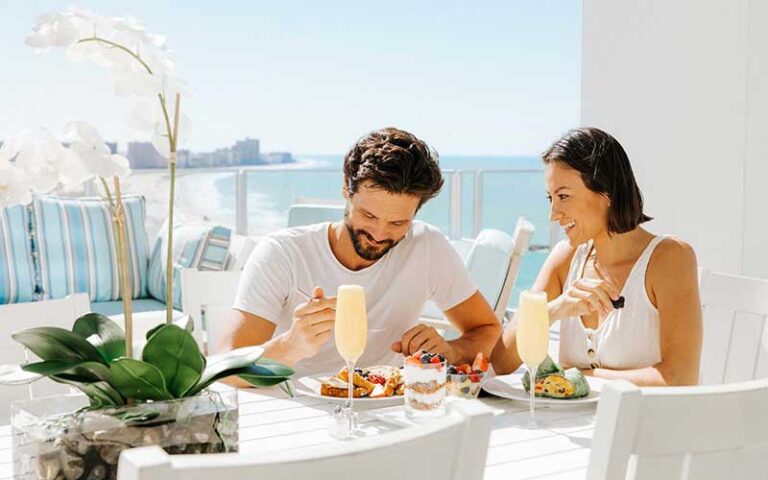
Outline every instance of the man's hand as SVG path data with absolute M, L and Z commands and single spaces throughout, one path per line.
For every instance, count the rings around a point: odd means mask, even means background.
M 442 354 L 447 358 L 450 363 L 453 359 L 453 350 L 446 340 L 441 336 L 434 327 L 419 324 L 413 327 L 405 332 L 400 341 L 392 344 L 391 349 L 395 352 L 401 353 L 406 356 L 411 355 L 417 351 L 424 350 L 428 352 Z
M 291 329 L 285 333 L 284 342 L 292 349 L 291 354 L 297 361 L 306 358 L 316 355 L 320 349 L 332 336 L 335 316 L 336 297 L 325 298 L 323 290 L 315 286 L 312 299 L 296 307 Z

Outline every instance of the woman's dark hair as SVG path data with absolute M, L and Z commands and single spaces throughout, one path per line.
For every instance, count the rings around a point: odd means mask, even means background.
M 344 157 L 344 181 L 350 196 L 356 193 L 360 185 L 368 181 L 390 193 L 414 195 L 421 198 L 419 208 L 428 200 L 436 196 L 444 185 L 438 162 L 438 155 L 421 140 L 410 133 L 396 128 L 385 128 L 370 133 L 358 140 Z
M 542 155 L 544 163 L 558 162 L 579 172 L 584 183 L 593 192 L 606 195 L 610 200 L 607 229 L 609 233 L 623 233 L 633 230 L 640 224 L 653 219 L 643 213 L 643 199 L 634 177 L 627 154 L 617 140 L 606 132 L 596 128 L 581 128 L 572 130 L 552 144 Z

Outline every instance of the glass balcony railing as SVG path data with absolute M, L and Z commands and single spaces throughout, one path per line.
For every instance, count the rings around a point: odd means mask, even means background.
M 245 169 L 177 169 L 176 210 L 179 219 L 212 222 L 232 227 L 239 234 L 262 236 L 286 226 L 289 207 L 296 203 L 341 203 L 342 175 L 339 168 L 277 168 Z M 452 239 L 473 238 L 484 228 L 494 228 L 513 234 L 518 216 L 526 216 L 536 228 L 529 254 L 524 257 L 510 304 L 517 304 L 517 290 L 531 286 L 554 240 L 550 228 L 548 204 L 545 198 L 543 173 L 542 169 L 493 169 L 489 170 L 444 170 L 445 184 L 440 195 L 423 206 L 417 217 L 438 227 Z M 144 195 L 147 200 L 147 214 L 148 232 L 152 238 L 162 225 L 167 211 L 167 172 L 163 170 L 137 170 L 124 181 L 124 192 Z

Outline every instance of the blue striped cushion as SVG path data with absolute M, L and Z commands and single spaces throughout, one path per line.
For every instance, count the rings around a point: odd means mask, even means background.
M 30 230 L 30 221 L 27 207 L 20 205 L 0 209 L 0 304 L 35 301 L 35 271 L 31 253 Z
M 231 230 L 225 227 L 200 224 L 182 224 L 174 227 L 173 240 L 173 307 L 178 310 L 182 310 L 181 283 L 180 277 L 182 268 L 194 268 L 202 270 L 222 271 L 226 263 L 231 235 Z M 162 302 L 166 302 L 166 274 L 165 261 L 166 255 L 167 221 L 161 229 L 153 248 L 149 265 L 148 288 L 149 294 Z
M 33 202 L 33 240 L 37 250 L 37 265 L 40 278 L 40 285 L 44 298 L 61 298 L 76 292 L 88 292 L 91 302 L 115 301 L 121 299 L 117 249 L 113 226 L 113 218 L 108 203 L 100 198 L 79 198 L 48 196 L 36 196 Z M 145 229 L 145 202 L 142 196 L 124 196 L 123 202 L 126 214 L 126 234 L 128 246 L 129 277 L 131 282 L 133 298 L 147 297 L 146 281 L 148 264 L 148 241 Z

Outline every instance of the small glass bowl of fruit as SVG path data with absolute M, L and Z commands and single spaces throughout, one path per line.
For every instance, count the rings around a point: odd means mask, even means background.
M 447 372 L 446 390 L 450 396 L 469 399 L 475 399 L 478 397 L 484 377 L 488 369 L 488 362 L 481 351 L 475 358 L 472 365 L 467 364 L 463 364 L 455 366 L 452 365 L 448 367 Z

